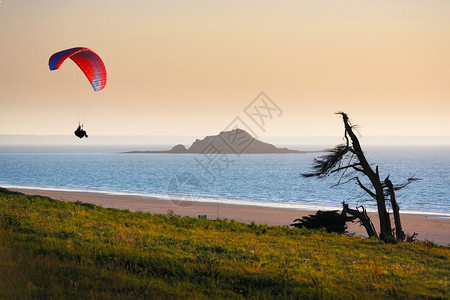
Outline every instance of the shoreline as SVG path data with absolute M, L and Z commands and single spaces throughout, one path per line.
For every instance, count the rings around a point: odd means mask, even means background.
M 36 195 L 48 197 L 58 200 L 72 202 L 78 201 L 101 206 L 106 208 L 127 209 L 134 212 L 139 211 L 163 214 L 170 212 L 182 216 L 197 217 L 201 215 L 206 215 L 208 219 L 232 219 L 238 222 L 274 225 L 282 226 L 291 224 L 296 219 L 315 213 L 315 209 L 282 208 L 239 204 L 233 204 L 217 202 L 197 202 L 163 199 L 147 196 L 119 194 L 99 192 L 73 191 L 67 191 L 33 188 L 17 188 L 7 187 L 7 189 L 29 195 Z M 442 245 L 450 245 L 450 217 L 444 214 L 410 213 L 401 213 L 402 224 L 405 234 L 411 234 L 417 231 L 419 240 L 429 240 Z M 357 223 L 349 223 L 348 232 L 354 232 L 358 235 L 366 236 L 365 229 Z M 378 229 L 378 215 L 374 212 L 368 212 L 376 229 Z
M 198 198 L 196 197 L 194 201 L 186 200 L 187 196 L 173 196 L 157 194 L 147 194 L 123 192 L 119 192 L 99 190 L 100 191 L 92 190 L 69 189 L 57 188 L 51 188 L 30 186 L 0 185 L 0 187 L 13 191 L 35 191 L 43 191 L 67 193 L 83 193 L 104 195 L 137 198 L 159 201 L 180 202 L 194 202 L 194 205 L 199 204 L 229 205 L 238 207 L 242 206 L 257 207 L 272 209 L 287 209 L 301 211 L 315 212 L 319 210 L 341 210 L 342 206 L 330 206 L 308 205 L 285 203 L 273 203 L 257 201 L 252 201 L 241 199 L 220 199 L 220 200 L 213 198 Z M 429 212 L 409 210 L 402 210 L 401 213 L 411 215 L 421 215 L 434 216 L 438 218 L 446 218 L 450 219 L 450 213 Z M 370 214 L 376 214 L 376 209 L 372 208 L 366 208 L 367 212 Z M 187 205 L 180 205 L 183 206 L 189 206 Z

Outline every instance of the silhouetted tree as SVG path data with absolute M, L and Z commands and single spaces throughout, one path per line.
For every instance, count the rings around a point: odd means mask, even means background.
M 346 222 L 353 222 L 357 217 L 347 217 L 346 215 L 340 214 L 336 211 L 322 211 L 318 210 L 315 215 L 304 216 L 302 219 L 297 219 L 293 221 L 298 223 L 295 223 L 290 225 L 299 228 L 317 229 L 324 228 L 329 233 L 334 232 L 342 234 L 346 233 L 347 227 Z
M 359 140 L 354 132 L 355 126 L 352 125 L 346 113 L 339 112 L 343 119 L 345 130 L 344 136 L 346 141 L 346 145 L 339 145 L 329 151 L 330 153 L 322 157 L 315 159 L 312 173 L 303 174 L 304 177 L 312 177 L 323 178 L 333 174 L 341 173 L 342 175 L 337 184 L 346 183 L 351 181 L 355 181 L 361 189 L 376 201 L 379 219 L 380 219 L 380 231 L 379 238 L 386 241 L 394 239 L 389 213 L 386 207 L 386 201 L 389 198 L 393 212 L 395 227 L 395 238 L 400 241 L 405 240 L 405 235 L 402 229 L 399 210 L 394 192 L 404 187 L 418 178 L 409 178 L 407 182 L 401 185 L 394 186 L 388 176 L 382 182 L 377 165 L 374 170 L 368 162 L 361 147 Z M 363 205 L 351 210 L 344 201 L 342 215 L 349 214 L 359 219 L 362 226 L 364 226 L 369 237 L 378 236 L 374 227 Z M 363 175 L 369 180 L 371 187 L 366 186 L 360 179 L 358 175 Z M 341 182 L 345 175 L 351 179 Z M 345 173 L 350 170 L 349 174 Z

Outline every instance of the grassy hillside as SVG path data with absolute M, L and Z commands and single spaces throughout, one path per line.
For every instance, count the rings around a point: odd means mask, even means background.
M 103 208 L 87 204 L 62 202 L 43 197 L 31 196 L 0 190 L 0 298 L 80 299 L 139 298 L 299 298 L 327 299 L 346 298 L 374 299 L 397 298 L 448 298 L 449 248 L 428 244 L 384 244 L 377 240 L 283 227 L 270 227 L 263 225 L 250 225 L 224 220 L 215 221 L 168 215 L 156 215 Z

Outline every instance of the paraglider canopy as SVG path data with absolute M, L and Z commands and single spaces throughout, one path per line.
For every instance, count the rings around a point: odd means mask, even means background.
M 83 72 L 88 79 L 95 91 L 101 90 L 105 87 L 107 79 L 107 74 L 106 69 L 102 60 L 96 53 L 89 49 L 84 47 L 75 47 L 58 52 L 52 55 L 49 60 L 49 66 L 50 70 L 57 70 L 66 59 L 69 58 L 74 61 Z

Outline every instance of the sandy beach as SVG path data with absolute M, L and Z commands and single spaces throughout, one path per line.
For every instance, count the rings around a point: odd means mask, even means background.
M 92 192 L 65 191 L 30 189 L 24 189 L 10 188 L 10 190 L 17 191 L 25 194 L 45 196 L 58 200 L 73 202 L 77 201 L 94 204 L 107 208 L 128 209 L 131 211 L 141 211 L 154 213 L 167 214 L 170 210 L 175 214 L 183 216 L 197 217 L 200 215 L 206 215 L 208 219 L 226 218 L 241 222 L 248 223 L 254 222 L 258 224 L 279 225 L 289 225 L 296 219 L 316 212 L 295 209 L 223 204 L 219 202 L 210 203 L 198 202 L 185 202 L 155 199 L 153 198 L 129 195 L 120 195 Z M 404 232 L 410 234 L 414 232 L 418 233 L 417 239 L 422 240 L 429 240 L 439 244 L 446 245 L 450 245 L 450 218 L 445 216 L 421 214 L 410 214 L 404 213 L 401 215 Z M 364 228 L 355 223 L 349 226 L 349 232 L 354 232 L 359 235 L 365 235 Z M 378 216 L 374 213 L 368 213 L 378 230 Z

